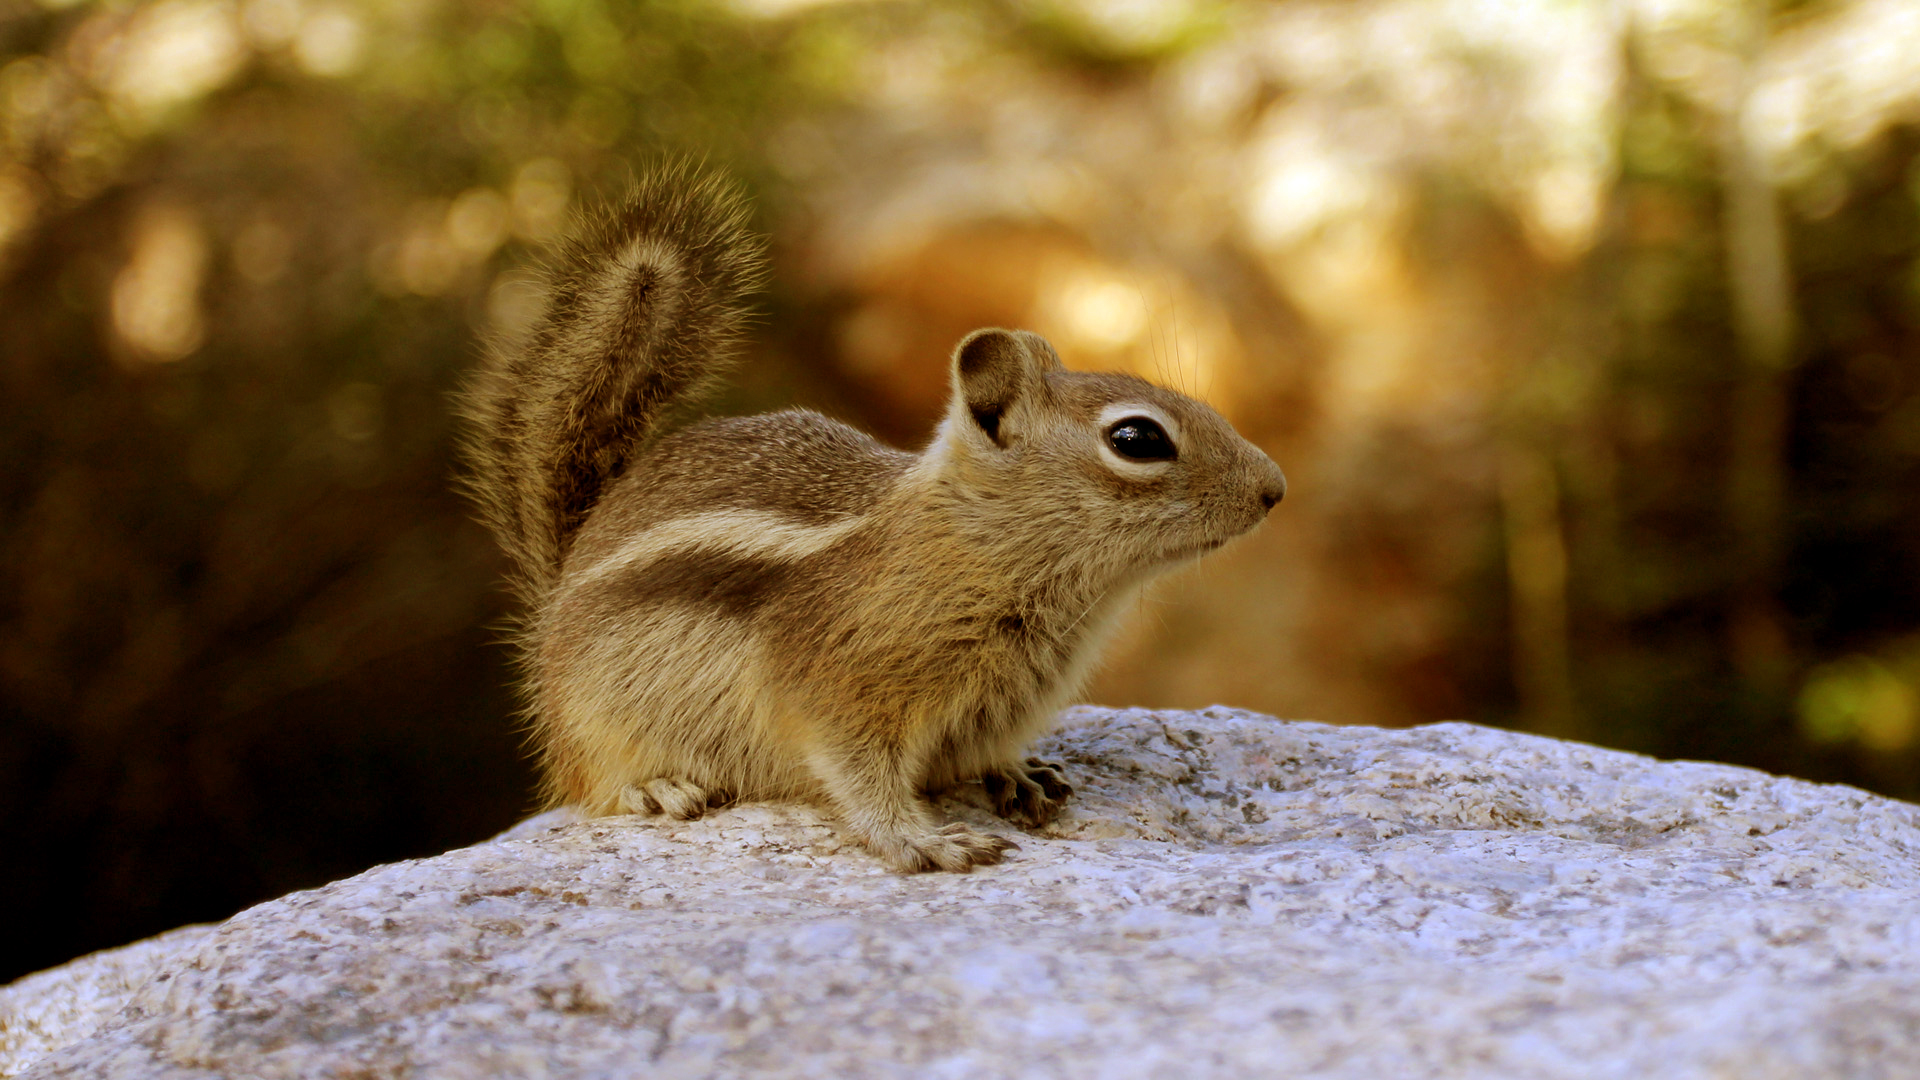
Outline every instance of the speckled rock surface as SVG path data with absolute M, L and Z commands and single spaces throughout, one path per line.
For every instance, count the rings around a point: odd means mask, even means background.
M 52 970 L 30 975 L 0 989 L 0 1076 L 11 1076 L 23 1065 L 93 1033 L 109 1022 L 135 991 L 170 964 L 189 946 L 214 930 L 212 926 L 187 926 L 135 944 L 82 957 Z
M 1072 711 L 1044 750 L 1065 760 L 1080 792 L 1069 815 L 1002 865 L 967 875 L 892 876 L 804 808 L 746 805 L 691 823 L 623 818 L 524 828 L 501 840 L 369 873 L 253 908 L 212 931 L 142 946 L 168 955 L 145 985 L 123 988 L 125 1008 L 6 1062 L 30 1076 L 247 1077 L 397 1076 L 1136 1077 L 1891 1077 L 1920 1076 L 1920 807 L 1716 764 L 1672 763 L 1454 723 L 1396 732 L 1284 722 L 1227 710 L 1180 713 Z M 965 791 L 947 801 L 950 812 L 1010 833 Z

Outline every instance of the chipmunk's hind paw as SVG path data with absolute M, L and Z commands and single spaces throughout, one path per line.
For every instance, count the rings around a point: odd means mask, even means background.
M 683 820 L 698 818 L 711 806 L 723 805 L 727 800 L 723 793 L 711 792 L 685 779 L 655 778 L 626 788 L 621 796 L 622 812 L 633 814 L 661 814 Z
M 981 777 L 982 784 L 994 804 L 995 812 L 1008 820 L 1024 821 L 1035 827 L 1045 826 L 1058 815 L 1074 791 L 1065 777 L 1063 764 L 1029 757 L 1023 765 L 1015 765 L 988 772 Z

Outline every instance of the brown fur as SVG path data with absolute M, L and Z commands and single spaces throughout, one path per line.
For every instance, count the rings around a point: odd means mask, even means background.
M 1132 377 L 1066 372 L 1045 340 L 1022 331 L 980 330 L 959 344 L 951 364 L 952 404 L 931 444 L 917 456 L 888 448 L 833 420 L 801 411 L 705 422 L 661 439 L 653 436 L 662 409 L 711 383 L 742 321 L 742 294 L 759 277 L 758 245 L 742 232 L 739 202 L 715 182 L 676 169 L 644 179 L 632 199 L 567 251 L 546 323 L 524 353 L 497 352 L 474 385 L 473 488 L 515 562 L 528 613 L 523 640 L 533 727 L 551 800 L 593 813 L 662 812 L 688 817 L 736 797 L 821 802 L 897 870 L 963 869 L 1001 859 L 1008 840 L 936 820 L 924 792 L 977 778 L 1005 815 L 1040 825 L 1054 816 L 1071 790 L 1057 766 L 1025 757 L 1027 746 L 1078 687 L 1132 595 L 1151 577 L 1255 527 L 1285 491 L 1280 470 L 1205 405 Z M 1112 430 L 1143 415 L 1164 425 L 1178 453 L 1166 461 L 1132 461 L 1113 451 Z
M 726 371 L 746 321 L 744 298 L 764 277 L 763 244 L 746 228 L 748 209 L 735 188 L 680 164 L 647 174 L 622 206 L 592 218 L 559 253 L 548 283 L 547 311 L 523 349 L 495 348 L 469 382 L 461 399 L 468 424 L 469 491 L 510 557 L 515 588 L 529 608 L 539 605 L 562 565 L 570 539 L 609 482 L 647 439 L 666 409 L 707 392 Z

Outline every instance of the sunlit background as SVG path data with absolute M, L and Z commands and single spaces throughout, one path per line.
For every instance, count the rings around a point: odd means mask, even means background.
M 1264 531 L 1159 590 L 1088 695 L 1109 704 L 1248 706 L 1282 716 L 1392 725 L 1461 717 L 1669 756 L 1709 757 L 1920 797 L 1920 7 L 1909 0 L 1345 0 L 891 0 L 165 0 L 159 3 L 0 0 L 0 810 L 8 836 L 0 979 L 393 859 L 474 841 L 528 809 L 529 778 L 510 719 L 496 554 L 453 493 L 447 396 L 486 333 L 519 334 L 539 312 L 528 268 L 580 204 L 617 192 L 635 164 L 668 152 L 703 156 L 752 188 L 777 264 L 758 339 L 726 410 L 808 403 L 909 446 L 927 437 L 955 339 L 983 323 L 1036 328 L 1075 366 L 1129 369 L 1207 398 L 1288 470 L 1291 493 Z

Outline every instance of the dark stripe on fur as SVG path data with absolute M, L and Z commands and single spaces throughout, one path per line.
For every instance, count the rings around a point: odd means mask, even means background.
M 621 573 L 615 587 L 625 609 L 664 603 L 702 606 L 734 618 L 748 618 L 775 595 L 780 586 L 800 569 L 796 563 L 776 563 L 708 550 L 679 553 L 670 552 L 636 569 Z

